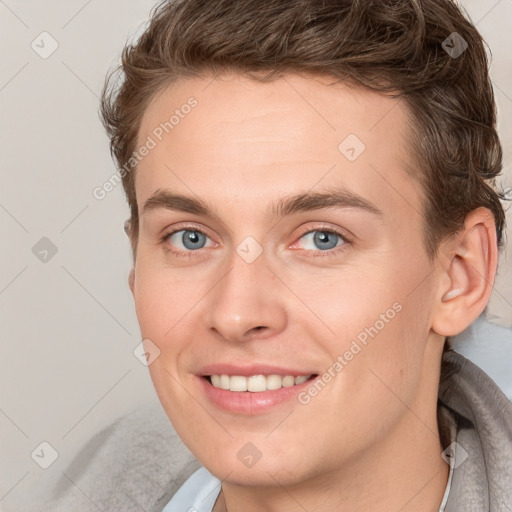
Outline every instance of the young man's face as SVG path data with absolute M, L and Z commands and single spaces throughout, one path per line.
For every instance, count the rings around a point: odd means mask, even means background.
M 150 354 L 157 346 L 161 354 L 148 366 L 159 398 L 180 437 L 198 459 L 217 476 L 242 485 L 288 485 L 330 473 L 368 466 L 369 461 L 401 456 L 409 443 L 432 437 L 437 430 L 435 411 L 442 341 L 430 328 L 438 274 L 429 262 L 422 239 L 421 186 L 406 173 L 405 164 L 413 162 L 407 146 L 406 106 L 402 101 L 340 84 L 327 87 L 328 78 L 310 79 L 293 75 L 272 82 L 262 83 L 227 74 L 221 80 L 185 79 L 163 91 L 147 108 L 140 129 L 137 148 L 149 142 L 150 150 L 138 166 L 136 181 L 140 226 L 133 292 L 142 335 Z M 258 393 L 216 389 L 205 374 L 319 376 L 299 385 Z M 292 200 L 302 195 L 332 194 L 343 200 L 323 208 L 319 201 Z M 158 192 L 184 196 L 190 200 L 168 199 L 168 208 L 148 200 Z M 289 379 L 249 379 L 250 385 L 289 385 Z M 193 210 L 190 202 L 200 201 L 210 211 Z M 234 378 L 229 384 L 241 387 L 248 381 Z M 172 125 L 160 126 L 174 116 Z M 424 460 L 411 464 L 420 468 Z

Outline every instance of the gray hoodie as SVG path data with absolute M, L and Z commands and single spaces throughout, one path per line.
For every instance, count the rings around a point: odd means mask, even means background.
M 501 512 L 512 511 L 512 404 L 489 376 L 473 363 L 455 351 L 449 350 L 443 355 L 441 380 L 439 391 L 439 424 L 446 455 L 453 454 L 452 460 L 453 472 L 446 512 Z

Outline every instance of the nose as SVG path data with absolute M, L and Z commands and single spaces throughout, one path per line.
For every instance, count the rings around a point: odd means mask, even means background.
M 213 330 L 224 339 L 233 342 L 239 342 L 257 338 L 265 338 L 276 334 L 285 329 L 287 320 L 284 295 L 279 281 L 268 267 L 263 253 L 255 261 L 248 263 L 234 251 L 229 269 L 208 295 L 209 300 L 205 310 L 205 319 L 209 330 Z

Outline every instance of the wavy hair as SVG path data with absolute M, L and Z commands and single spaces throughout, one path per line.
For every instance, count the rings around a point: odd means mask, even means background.
M 467 213 L 481 206 L 488 208 L 494 217 L 499 247 L 503 245 L 505 214 L 501 201 L 506 197 L 497 190 L 495 179 L 502 169 L 502 150 L 496 127 L 496 109 L 485 44 L 479 33 L 453 0 L 167 0 L 155 5 L 145 31 L 133 44 L 127 43 L 122 52 L 121 64 L 107 75 L 101 97 L 100 116 L 110 139 L 110 151 L 119 168 L 130 169 L 121 176 L 131 213 L 130 238 L 135 259 L 138 236 L 138 212 L 135 184 L 136 166 L 128 166 L 134 152 L 141 118 L 149 102 L 161 89 L 179 79 L 235 71 L 256 80 L 274 80 L 287 73 L 328 74 L 334 78 L 404 99 L 408 107 L 411 155 L 416 171 L 410 171 L 421 184 L 424 192 L 423 223 L 425 246 L 431 260 L 436 256 L 440 242 L 462 230 Z

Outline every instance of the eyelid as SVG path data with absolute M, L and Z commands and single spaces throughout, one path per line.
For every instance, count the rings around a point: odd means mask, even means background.
M 310 222 L 306 228 L 303 226 L 296 232 L 299 234 L 294 234 L 294 238 L 300 238 L 307 234 L 315 231 L 324 232 L 330 232 L 335 233 L 339 235 L 343 238 L 348 241 L 352 241 L 355 237 L 351 232 L 346 229 L 340 227 L 329 223 L 321 222 Z
M 295 241 L 291 244 L 293 245 L 306 235 L 316 231 L 321 232 L 326 232 L 334 234 L 340 237 L 344 243 L 340 246 L 325 250 L 301 249 L 319 256 L 327 256 L 332 255 L 342 250 L 346 250 L 347 246 L 353 244 L 353 238 L 345 234 L 345 230 L 326 224 L 312 226 L 308 229 L 302 229 L 298 235 L 294 235 Z M 198 232 L 211 239 L 205 229 L 190 224 L 186 224 L 174 226 L 164 231 L 161 237 L 161 243 L 168 245 L 167 241 L 169 237 L 181 231 L 193 231 Z M 189 257 L 196 254 L 201 254 L 204 248 L 194 250 L 168 249 L 169 252 L 179 255 L 185 254 Z M 215 246 L 221 245 L 215 241 Z

